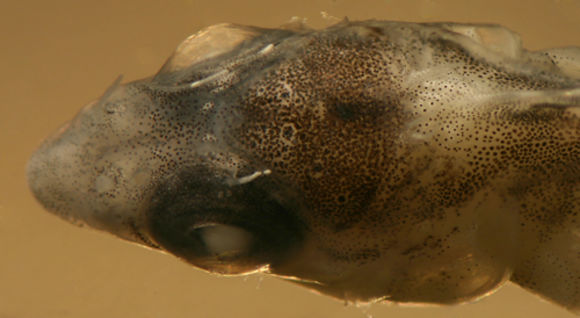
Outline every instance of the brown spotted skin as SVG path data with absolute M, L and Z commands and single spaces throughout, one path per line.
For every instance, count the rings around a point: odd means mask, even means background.
M 488 25 L 422 24 L 368 21 L 344 22 L 322 31 L 297 28 L 274 30 L 228 25 L 214 26 L 185 41 L 154 78 L 112 87 L 98 102 L 83 110 L 69 126 L 43 144 L 29 164 L 29 182 L 37 198 L 50 210 L 71 221 L 108 231 L 122 238 L 168 251 L 196 266 L 216 273 L 235 274 L 262 271 L 283 277 L 336 297 L 353 301 L 382 300 L 407 303 L 461 303 L 486 295 L 510 280 L 573 311 L 580 310 L 580 49 L 572 48 L 530 52 L 521 48 L 518 36 L 501 27 Z

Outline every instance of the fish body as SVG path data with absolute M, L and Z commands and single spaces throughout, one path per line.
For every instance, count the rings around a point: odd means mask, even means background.
M 533 52 L 523 49 L 519 36 L 501 26 L 445 23 L 422 24 L 378 21 L 344 22 L 322 30 L 299 27 L 268 29 L 227 24 L 212 26 L 185 40 L 155 76 L 126 84 L 115 83 L 101 98 L 82 109 L 77 116 L 42 144 L 28 164 L 28 179 L 32 191 L 45 208 L 74 223 L 106 231 L 133 242 L 170 253 L 204 270 L 222 274 L 270 273 L 348 301 L 450 304 L 470 301 L 489 294 L 509 280 L 572 311 L 580 309 L 580 48 L 564 48 Z

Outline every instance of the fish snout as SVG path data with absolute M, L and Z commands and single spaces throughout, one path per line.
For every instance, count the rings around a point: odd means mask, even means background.
M 149 156 L 150 150 L 143 146 L 144 130 L 134 123 L 139 121 L 136 117 L 141 110 L 130 102 L 145 104 L 145 100 L 138 98 L 125 87 L 114 84 L 102 98 L 89 104 L 82 109 L 73 120 L 64 125 L 51 136 L 44 141 L 31 157 L 27 165 L 27 177 L 29 186 L 34 196 L 47 210 L 72 223 L 110 232 L 124 239 L 135 240 L 135 228 L 139 221 L 139 212 L 154 168 Z

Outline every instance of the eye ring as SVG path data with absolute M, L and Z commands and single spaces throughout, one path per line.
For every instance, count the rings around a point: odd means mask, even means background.
M 255 271 L 268 266 L 275 266 L 291 257 L 302 244 L 306 229 L 300 217 L 303 207 L 298 195 L 292 189 L 271 176 L 252 179 L 248 182 L 232 185 L 223 175 L 207 166 L 194 166 L 174 175 L 165 182 L 160 184 L 152 198 L 151 205 L 146 213 L 149 237 L 164 250 L 199 268 L 223 274 L 241 274 Z M 227 192 L 227 196 L 218 195 Z

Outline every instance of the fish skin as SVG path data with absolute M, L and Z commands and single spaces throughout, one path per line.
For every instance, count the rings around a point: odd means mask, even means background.
M 518 35 L 497 25 L 369 21 L 343 22 L 323 30 L 312 30 L 301 25 L 279 30 L 225 24 L 209 27 L 185 40 L 154 77 L 124 84 L 119 80 L 98 100 L 88 105 L 70 122 L 43 143 L 28 163 L 28 178 L 31 191 L 46 209 L 71 222 L 106 231 L 128 241 L 169 252 L 199 268 L 222 274 L 270 273 L 347 301 L 387 301 L 401 303 L 453 304 L 471 301 L 489 294 L 509 280 L 578 314 L 580 308 L 580 48 L 563 48 L 533 52 L 523 49 Z

